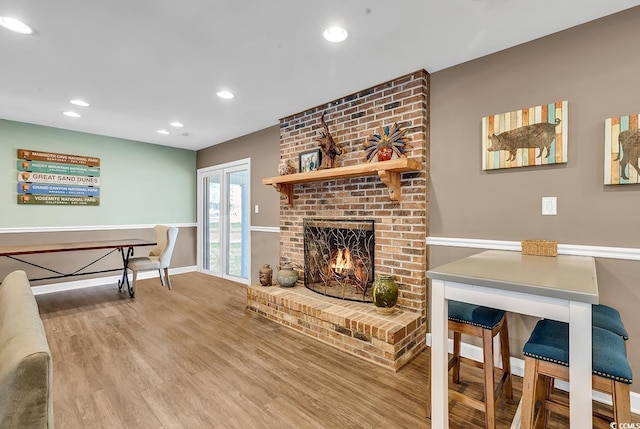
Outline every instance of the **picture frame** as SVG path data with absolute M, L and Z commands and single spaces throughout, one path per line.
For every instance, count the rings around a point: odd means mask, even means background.
M 531 107 L 509 112 L 491 115 L 482 119 L 482 170 L 488 170 L 567 163 L 568 145 L 568 101 L 564 100 Z
M 640 168 L 638 163 L 640 146 L 640 113 L 633 114 L 609 118 L 605 119 L 604 185 L 619 185 L 636 184 L 640 183 Z
M 314 171 L 318 170 L 321 160 L 322 154 L 319 148 L 314 150 L 306 151 L 299 154 L 299 167 L 298 171 L 301 173 L 307 172 Z

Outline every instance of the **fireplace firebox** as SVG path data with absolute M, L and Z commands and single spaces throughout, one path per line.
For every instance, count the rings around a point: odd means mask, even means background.
M 312 219 L 304 219 L 303 224 L 304 246 L 304 285 L 311 290 L 324 295 L 346 300 L 372 302 L 370 289 L 374 278 L 374 259 L 375 241 L 374 220 Z

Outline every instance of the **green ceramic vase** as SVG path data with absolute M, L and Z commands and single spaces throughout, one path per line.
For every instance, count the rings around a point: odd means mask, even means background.
M 294 269 L 293 265 L 289 263 L 285 263 L 280 268 L 277 274 L 277 281 L 281 287 L 294 287 L 299 277 L 298 273 Z
M 398 297 L 398 287 L 395 281 L 395 277 L 391 275 L 379 274 L 373 283 L 372 288 L 372 299 L 378 313 L 383 314 L 391 314 L 395 309 Z

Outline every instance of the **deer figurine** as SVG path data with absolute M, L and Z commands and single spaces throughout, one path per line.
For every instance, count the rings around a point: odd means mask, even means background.
M 322 153 L 322 160 L 319 169 L 325 169 L 334 168 L 335 166 L 336 157 L 342 154 L 342 150 L 334 140 L 330 133 L 327 125 L 324 119 L 326 113 L 323 113 L 321 119 L 324 130 L 320 132 L 320 138 L 317 139 Z

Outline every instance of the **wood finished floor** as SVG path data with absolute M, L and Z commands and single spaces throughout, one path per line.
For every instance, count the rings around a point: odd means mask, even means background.
M 42 295 L 37 298 L 53 357 L 54 375 L 54 411 L 56 428 L 133 428 L 137 429 L 200 428 L 230 429 L 235 428 L 405 428 L 409 429 L 432 428 L 425 416 L 425 404 L 428 351 L 422 353 L 397 373 L 363 361 L 247 311 L 245 289 L 242 285 L 196 273 L 172 276 L 173 291 L 161 287 L 158 279 L 140 280 L 135 300 L 118 293 L 116 285 Z M 450 427 L 455 428 L 484 427 L 484 414 L 451 402 Z M 463 365 L 461 388 L 479 397 L 482 387 L 481 370 Z M 501 402 L 498 428 L 508 428 L 517 406 Z M 514 377 L 515 399 L 521 396 L 522 379 Z M 567 428 L 567 419 L 556 418 L 550 428 Z

